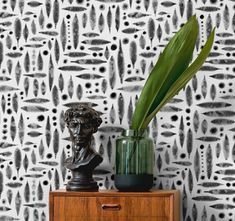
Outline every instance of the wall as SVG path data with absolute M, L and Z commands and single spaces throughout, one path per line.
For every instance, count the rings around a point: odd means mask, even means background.
M 103 125 L 95 136 L 95 147 L 106 158 L 95 174 L 101 188 L 113 189 L 114 141 L 120 131 L 120 127 L 127 128 L 139 93 L 150 70 L 163 48 L 171 37 L 192 14 L 197 14 L 200 28 L 200 38 L 197 43 L 196 55 L 205 41 L 213 26 L 217 26 L 215 43 L 211 54 L 201 71 L 197 75 L 158 115 L 150 126 L 150 133 L 156 142 L 156 165 L 155 184 L 157 188 L 175 188 L 181 190 L 182 200 L 182 220 L 211 220 L 234 220 L 234 190 L 235 182 L 234 157 L 235 153 L 234 140 L 234 93 L 234 35 L 235 29 L 234 0 L 181 0 L 177 1 L 139 0 L 98 0 L 94 1 L 74 0 L 17 1 L 13 0 L 0 0 L 0 65 L 1 69 L 0 80 L 0 137 L 0 220 L 48 220 L 48 191 L 64 187 L 70 175 L 63 167 L 62 162 L 71 151 L 68 133 L 63 120 L 63 113 L 72 102 L 92 102 L 97 110 L 103 112 Z

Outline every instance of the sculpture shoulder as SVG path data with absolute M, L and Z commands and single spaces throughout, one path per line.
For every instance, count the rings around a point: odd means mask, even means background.
M 94 152 L 93 154 L 88 155 L 85 159 L 78 161 L 73 161 L 73 157 L 68 158 L 65 162 L 65 166 L 69 169 L 83 168 L 85 167 L 89 168 L 89 167 L 93 168 L 100 164 L 103 160 L 103 159 L 98 153 Z

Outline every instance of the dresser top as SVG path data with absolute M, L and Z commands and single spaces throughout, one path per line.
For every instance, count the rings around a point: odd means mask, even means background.
M 179 190 L 155 190 L 155 189 L 145 192 L 122 192 L 114 190 L 101 190 L 97 192 L 79 192 L 67 191 L 64 189 L 59 189 L 61 190 L 57 190 L 50 192 L 51 195 L 58 196 L 80 196 L 95 196 L 93 197 L 100 196 L 162 196 L 177 195 L 179 194 Z

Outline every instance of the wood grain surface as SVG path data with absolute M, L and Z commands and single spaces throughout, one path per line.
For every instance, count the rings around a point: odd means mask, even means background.
M 64 190 L 57 190 L 59 191 L 50 192 L 50 221 L 101 221 L 148 221 L 179 221 L 179 191 L 175 190 L 165 191 L 160 190 L 147 192 L 121 192 L 111 191 L 89 192 L 68 192 Z

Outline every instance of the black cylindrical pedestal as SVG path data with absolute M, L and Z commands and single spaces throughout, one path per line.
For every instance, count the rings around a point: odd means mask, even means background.
M 72 179 L 67 183 L 66 188 L 67 191 L 98 191 L 98 187 L 97 182 L 96 183 L 92 177 L 92 171 L 90 170 L 85 170 L 81 171 L 80 169 L 75 169 L 71 171 L 72 173 Z

